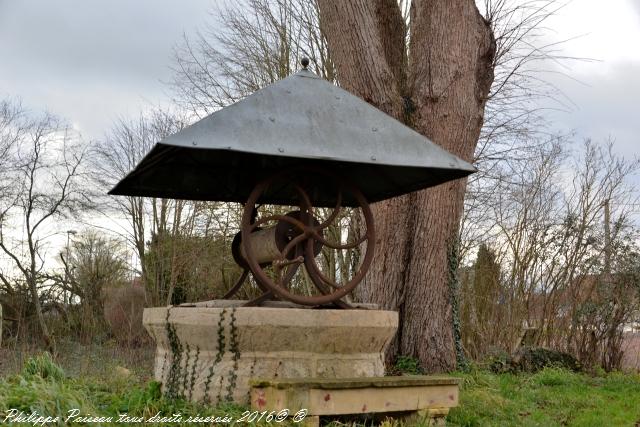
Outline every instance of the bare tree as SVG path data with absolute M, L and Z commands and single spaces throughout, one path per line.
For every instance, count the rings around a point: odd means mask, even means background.
M 221 245 L 230 245 L 233 235 L 229 229 L 230 224 L 237 222 L 237 210 L 220 208 L 220 203 L 137 197 L 109 197 L 106 204 L 110 213 L 119 212 L 128 223 L 128 240 L 135 250 L 140 262 L 141 274 L 149 304 L 161 305 L 182 302 L 183 298 L 201 298 L 206 295 L 224 292 L 224 288 L 233 280 L 233 273 L 226 271 L 231 262 L 230 256 L 222 257 L 218 261 L 207 259 L 206 254 L 216 250 Z M 184 118 L 166 111 L 154 111 L 133 121 L 123 119 L 118 121 L 104 139 L 96 144 L 94 159 L 95 178 L 99 186 L 105 193 L 129 172 L 156 143 L 169 135 L 179 131 L 187 123 Z M 198 270 L 200 274 L 188 275 L 184 271 L 191 267 Z M 183 282 L 187 276 L 197 281 L 186 286 Z M 201 263 L 207 263 L 212 268 L 202 267 Z M 221 269 L 212 273 L 213 267 Z M 209 277 L 202 277 L 206 271 Z
M 174 61 L 174 77 L 170 84 L 174 91 L 176 102 L 199 118 L 236 101 L 271 83 L 286 77 L 299 69 L 299 62 L 302 57 L 310 58 L 313 70 L 319 75 L 331 81 L 335 80 L 335 72 L 325 39 L 318 25 L 318 10 L 316 1 L 296 0 L 243 0 L 213 9 L 209 24 L 192 40 L 185 38 L 183 44 L 176 49 Z
M 27 123 L 25 119 L 25 112 L 20 102 L 16 100 L 0 100 L 0 197 L 7 197 L 6 192 L 11 185 L 11 173 L 13 166 L 11 160 L 12 150 L 25 132 L 27 127 Z
M 126 284 L 129 270 L 123 243 L 117 239 L 102 235 L 94 230 L 83 232 L 71 243 L 71 247 L 60 253 L 59 257 L 64 267 L 64 274 L 56 277 L 56 284 L 71 295 L 70 302 L 77 297 L 79 300 L 77 317 L 74 323 L 77 331 L 83 340 L 87 340 L 104 326 L 104 316 L 103 293 L 109 288 L 117 288 Z
M 34 307 L 42 337 L 50 349 L 54 349 L 54 342 L 43 315 L 41 290 L 46 285 L 44 276 L 46 243 L 55 231 L 55 222 L 78 214 L 90 206 L 89 200 L 85 196 L 82 180 L 84 174 L 81 167 L 85 156 L 85 147 L 71 129 L 53 115 L 46 114 L 39 118 L 22 120 L 20 127 L 23 131 L 18 134 L 7 158 L 10 165 L 6 177 L 11 183 L 0 202 L 0 250 L 9 260 L 13 271 L 0 273 L 5 284 L 10 283 L 14 270 L 27 286 Z M 16 242 L 12 235 L 21 226 L 23 231 L 22 242 Z M 26 246 L 24 252 L 21 243 Z
M 532 1 L 486 0 L 480 13 L 472 1 L 443 5 L 417 1 L 381 1 L 344 4 L 328 1 L 251 0 L 217 10 L 211 26 L 194 40 L 187 40 L 176 54 L 175 78 L 172 82 L 177 101 L 200 117 L 234 101 L 294 71 L 301 52 L 311 58 L 318 74 L 337 83 L 466 159 L 488 162 L 483 176 L 489 176 L 496 159 L 517 158 L 516 149 L 522 141 L 512 139 L 530 131 L 540 109 L 533 101 L 545 97 L 562 99 L 536 72 L 542 61 L 560 59 L 554 44 L 536 44 L 544 30 L 544 23 L 561 4 L 550 1 Z M 466 185 L 462 182 L 381 204 L 376 208 L 379 224 L 394 224 L 382 228 L 380 257 L 359 297 L 399 311 L 404 320 L 394 351 L 420 357 L 427 368 L 437 370 L 452 367 L 451 304 L 449 265 L 457 226 Z M 434 218 L 447 218 L 445 225 Z M 396 234 L 397 227 L 407 231 Z
M 499 296 L 484 295 L 483 287 L 467 287 L 463 300 L 463 313 L 474 313 L 481 309 L 487 298 L 501 302 L 503 308 L 495 314 L 501 315 L 486 323 L 503 325 L 498 331 L 466 326 L 462 336 L 475 347 L 466 349 L 476 355 L 482 355 L 493 345 L 509 351 L 525 327 L 536 328 L 538 343 L 572 353 L 586 365 L 592 365 L 603 359 L 610 368 L 619 360 L 621 328 L 637 310 L 639 293 L 626 272 L 633 269 L 628 261 L 634 252 L 633 237 L 638 231 L 628 222 L 628 212 L 639 196 L 628 183 L 628 177 L 638 171 L 639 161 L 626 160 L 614 154 L 612 143 L 601 145 L 588 141 L 569 157 L 569 140 L 562 138 L 549 140 L 527 164 L 506 162 L 505 179 L 500 180 L 493 194 L 485 198 L 490 213 L 481 224 L 486 230 L 484 242 L 491 244 L 502 271 Z M 614 205 L 612 227 L 607 231 L 604 208 L 608 204 Z M 606 268 L 607 251 L 617 267 L 613 270 Z
M 537 159 L 541 150 L 550 144 L 557 135 L 552 135 L 544 114 L 547 110 L 568 109 L 572 103 L 547 79 L 549 75 L 563 74 L 568 68 L 568 61 L 584 61 L 589 59 L 568 57 L 563 54 L 561 49 L 566 40 L 548 42 L 546 21 L 567 3 L 551 0 L 520 1 L 516 0 L 486 0 L 478 2 L 485 17 L 490 23 L 496 38 L 496 53 L 494 59 L 494 79 L 485 110 L 484 121 L 474 158 L 474 164 L 479 170 L 469 180 L 460 232 L 461 259 L 487 238 L 485 234 L 489 229 L 484 224 L 491 218 L 491 196 L 497 191 L 501 181 L 510 179 L 509 168 L 521 168 L 514 163 L 526 164 Z
M 493 64 L 496 46 L 490 23 L 484 19 L 472 1 L 432 2 L 414 0 L 410 5 L 409 28 L 396 1 L 381 0 L 373 2 L 342 2 L 320 1 L 320 23 L 326 35 L 340 85 L 405 123 L 451 152 L 471 162 L 482 126 L 485 106 L 493 79 Z M 377 204 L 375 211 L 380 246 L 362 294 L 367 300 L 400 311 L 401 323 L 395 346 L 397 352 L 419 358 L 426 370 L 435 371 L 452 369 L 456 363 L 449 277 L 449 252 L 456 239 L 466 185 L 464 179 L 425 191 L 418 192 Z
M 0 200 L 7 200 L 11 198 L 10 190 L 13 178 L 12 174 L 14 165 L 11 160 L 13 155 L 12 150 L 25 131 L 27 126 L 26 120 L 24 120 L 25 113 L 19 100 L 5 100 L 0 101 Z M 23 299 L 13 280 L 11 280 L 11 271 L 6 271 L 7 265 L 0 265 L 0 303 L 5 306 L 4 317 L 9 320 L 14 324 L 20 325 L 21 321 L 21 311 L 20 303 Z M 0 215 L 0 225 L 3 221 L 3 217 Z
M 184 120 L 166 111 L 156 110 L 147 115 L 140 115 L 137 120 L 119 119 L 104 138 L 95 144 L 92 159 L 94 172 L 93 177 L 104 194 L 137 165 L 153 146 L 157 142 L 167 136 L 180 130 L 185 124 Z M 140 262 L 142 277 L 146 279 L 145 242 L 152 234 L 165 233 L 170 227 L 169 216 L 172 211 L 178 215 L 184 202 L 172 202 L 166 199 L 134 197 L 109 197 L 105 205 L 108 210 L 121 213 L 129 224 L 129 240 L 135 250 Z

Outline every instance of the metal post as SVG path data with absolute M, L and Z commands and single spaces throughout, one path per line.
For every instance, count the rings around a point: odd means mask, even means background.
M 77 232 L 74 230 L 68 230 L 67 233 L 66 255 L 65 276 L 65 286 L 67 286 L 69 281 L 69 273 L 70 265 L 69 261 L 70 255 L 70 235 L 75 235 Z M 63 302 L 65 306 L 71 303 L 71 293 L 67 294 L 67 290 L 64 288 L 63 295 Z M 69 301 L 66 300 L 68 295 Z

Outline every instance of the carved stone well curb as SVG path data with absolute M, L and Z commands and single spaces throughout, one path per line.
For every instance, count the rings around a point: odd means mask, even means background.
M 163 385 L 163 391 L 170 396 L 181 396 L 192 401 L 214 404 L 223 401 L 232 401 L 246 406 L 250 401 L 250 378 L 327 378 L 378 377 L 384 375 L 384 353 L 399 326 L 397 312 L 377 310 L 351 310 L 278 307 L 237 307 L 238 301 L 231 302 L 211 301 L 209 305 L 148 308 L 144 310 L 143 324 L 157 344 L 154 375 Z

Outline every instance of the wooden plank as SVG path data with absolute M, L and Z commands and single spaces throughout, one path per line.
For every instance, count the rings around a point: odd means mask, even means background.
M 353 388 L 368 388 L 405 387 L 441 385 L 459 385 L 460 379 L 446 376 L 426 375 L 409 375 L 407 376 L 396 376 L 365 378 L 305 378 L 283 379 L 261 379 L 259 378 L 250 380 L 250 385 L 254 387 L 270 387 L 283 389 L 294 388 L 309 388 L 330 389 Z
M 445 410 L 458 405 L 459 388 L 457 384 L 445 384 L 402 386 L 388 385 L 384 387 L 328 388 L 309 387 L 305 388 L 299 385 L 289 388 L 282 387 L 285 380 L 279 380 L 279 387 L 252 387 L 251 396 L 251 402 L 252 408 L 259 411 L 288 409 L 292 414 L 301 409 L 306 409 L 310 415 L 336 415 L 366 413 L 375 413 L 409 411 L 418 411 L 430 409 Z
M 433 408 L 453 407 L 458 405 L 458 387 L 449 385 L 439 386 L 397 387 L 379 388 L 326 390 L 311 389 L 309 394 L 308 409 L 311 414 L 326 415 L 411 411 Z
M 320 421 L 319 416 L 311 416 L 311 415 L 306 417 L 298 424 L 304 427 L 319 427 L 320 425 Z

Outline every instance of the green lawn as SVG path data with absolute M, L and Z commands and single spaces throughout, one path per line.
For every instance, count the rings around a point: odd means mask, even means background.
M 41 356 L 34 359 L 29 359 L 20 373 L 0 379 L 0 425 L 6 425 L 6 411 L 12 408 L 27 414 L 34 413 L 47 416 L 60 416 L 60 421 L 46 425 L 69 425 L 64 420 L 70 410 L 78 409 L 83 416 L 113 417 L 113 423 L 76 423 L 72 425 L 120 425 L 116 421 L 121 414 L 128 414 L 133 417 L 144 417 L 148 419 L 159 412 L 166 417 L 178 413 L 186 416 L 223 416 L 230 413 L 236 415 L 242 414 L 242 408 L 232 405 L 210 408 L 181 401 L 166 400 L 161 396 L 159 384 L 151 381 L 145 384 L 136 374 L 123 374 L 113 369 L 111 377 L 68 377 L 61 368 L 51 362 L 48 357 Z M 173 423 L 174 426 L 192 424 L 186 423 Z M 163 423 L 148 423 L 147 425 L 166 425 Z M 140 423 L 128 423 L 125 425 L 137 425 Z
M 596 427 L 609 426 L 640 426 L 640 375 L 615 373 L 601 376 L 590 376 L 553 368 L 547 368 L 535 374 L 492 374 L 485 371 L 456 375 L 463 378 L 460 406 L 451 412 L 448 418 L 449 425 L 464 426 L 590 426 Z
M 548 368 L 536 374 L 494 374 L 481 370 L 454 375 L 463 379 L 460 407 L 453 410 L 448 417 L 448 425 L 461 426 L 640 426 L 640 375 L 611 374 L 598 376 L 578 374 L 558 369 Z M 225 416 L 240 417 L 245 408 L 229 405 L 213 408 L 165 399 L 161 396 L 159 385 L 133 370 L 131 374 L 117 374 L 118 370 L 101 366 L 100 374 L 76 376 L 69 375 L 45 356 L 26 360 L 21 371 L 0 378 L 0 425 L 5 425 L 6 411 L 10 408 L 52 416 L 64 416 L 70 409 L 79 409 L 82 415 L 88 415 L 117 418 L 119 414 L 126 413 L 134 417 L 150 417 L 159 412 L 166 416 L 179 413 L 184 419 L 189 416 Z M 358 425 L 341 420 L 331 423 L 335 426 Z M 391 420 L 383 424 L 387 426 L 401 425 Z M 170 425 L 195 425 L 183 422 Z M 263 422 L 258 425 L 283 425 Z M 65 425 L 64 421 L 47 425 Z M 101 425 L 77 423 L 76 425 Z

